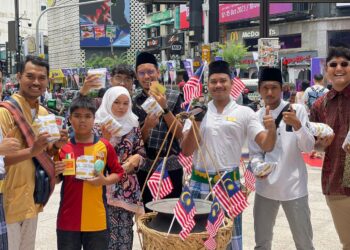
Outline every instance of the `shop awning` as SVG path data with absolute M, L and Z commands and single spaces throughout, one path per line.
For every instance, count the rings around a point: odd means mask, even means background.
M 161 20 L 160 25 L 164 25 L 173 24 L 174 23 L 174 19 L 171 19 L 169 20 L 162 21 Z
M 159 27 L 160 25 L 160 23 L 152 23 L 150 24 L 145 24 L 140 28 L 143 29 L 147 29 L 155 27 Z

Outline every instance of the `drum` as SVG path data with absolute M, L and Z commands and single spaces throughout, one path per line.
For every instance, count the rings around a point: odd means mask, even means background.
M 196 207 L 196 214 L 194 218 L 196 225 L 187 238 L 183 241 L 178 234 L 181 230 L 181 226 L 177 223 L 176 218 L 170 234 L 167 236 L 168 230 L 174 215 L 173 212 L 175 206 L 178 198 L 173 199 L 165 199 L 151 202 L 145 205 L 150 209 L 156 212 L 146 213 L 138 218 L 138 229 L 142 236 L 143 245 L 144 249 L 153 250 L 173 249 L 180 250 L 205 249 L 204 243 L 208 238 L 209 236 L 205 228 L 209 212 L 210 212 L 211 202 L 199 199 L 194 199 Z M 227 218 L 225 218 L 224 224 L 219 229 L 215 238 L 217 245 L 217 249 L 226 249 L 226 247 L 229 243 L 231 239 L 232 229 L 233 225 L 232 221 Z

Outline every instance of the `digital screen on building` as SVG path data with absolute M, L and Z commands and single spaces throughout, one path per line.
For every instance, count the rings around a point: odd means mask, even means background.
M 110 5 L 110 0 L 107 0 L 101 3 L 95 3 L 86 5 L 82 5 L 79 7 L 80 37 L 80 46 L 83 47 L 130 47 L 130 0 L 117 0 L 115 5 Z M 79 0 L 79 2 L 87 2 L 92 0 Z
M 219 23 L 224 23 L 259 17 L 260 13 L 260 4 L 219 4 Z M 293 10 L 293 3 L 271 3 L 269 9 L 270 15 L 274 15 L 289 12 Z M 185 29 L 189 28 L 189 8 L 185 5 L 180 5 L 180 29 Z

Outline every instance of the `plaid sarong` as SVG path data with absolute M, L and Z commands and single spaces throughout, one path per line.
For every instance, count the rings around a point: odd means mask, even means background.
M 193 170 L 190 186 L 191 194 L 193 198 L 201 199 L 205 199 L 208 194 L 209 194 L 210 190 L 208 182 L 206 178 L 205 178 Z M 232 235 L 231 242 L 228 246 L 227 249 L 237 250 L 241 250 L 243 245 L 242 244 L 242 214 L 240 214 L 234 218 L 234 227 L 232 231 Z M 233 181 L 240 187 L 241 186 L 240 179 L 239 168 L 236 168 L 231 172 Z M 213 187 L 218 179 L 215 175 L 209 175 L 212 179 L 211 183 Z M 211 197 L 208 198 L 211 199 Z
M 3 207 L 3 195 L 4 194 L 0 193 L 0 250 L 7 250 L 8 248 L 7 230 L 6 228 L 5 215 Z M 3 180 L 5 176 L 4 174 L 0 174 L 0 180 Z
M 34 145 L 35 135 L 32 129 L 24 117 L 17 102 L 13 99 L 4 102 L 0 102 L 0 107 L 6 108 L 12 115 L 15 122 L 18 127 L 22 133 L 22 134 L 26 140 L 28 146 L 31 147 Z M 50 179 L 50 196 L 54 190 L 55 184 L 55 172 L 54 163 L 50 156 L 44 151 L 35 157 L 49 177 Z

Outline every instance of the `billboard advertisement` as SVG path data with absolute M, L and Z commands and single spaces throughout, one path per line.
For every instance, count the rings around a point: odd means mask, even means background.
M 260 14 L 260 5 L 258 4 L 220 4 L 219 9 L 220 16 L 219 17 L 219 22 L 222 23 L 237 21 L 245 19 L 254 18 L 259 16 Z M 291 11 L 293 10 L 293 4 L 291 3 L 277 3 L 275 4 L 270 4 L 270 9 L 269 7 L 270 15 L 272 15 L 279 14 Z
M 110 5 L 110 1 L 108 0 L 101 3 L 96 3 L 79 6 L 80 34 L 80 46 L 83 47 L 130 47 L 130 0 L 118 0 L 115 5 Z M 87 2 L 91 0 L 79 0 L 79 2 Z
M 245 19 L 254 18 L 260 15 L 260 4 L 220 4 L 219 9 L 219 23 L 233 22 Z M 293 3 L 271 3 L 270 6 L 270 15 L 279 14 L 289 12 L 293 10 Z M 188 22 L 189 14 L 189 8 L 184 5 L 180 5 L 180 29 L 189 29 L 189 20 Z

